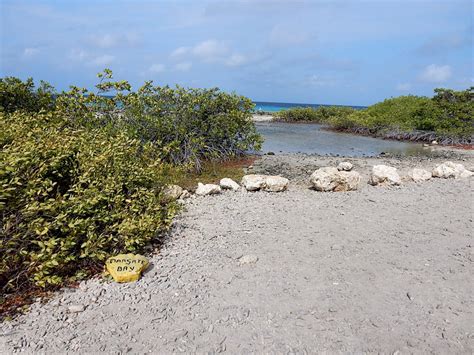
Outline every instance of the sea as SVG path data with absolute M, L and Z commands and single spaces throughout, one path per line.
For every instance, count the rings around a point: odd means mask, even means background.
M 290 103 L 272 102 L 268 102 L 254 101 L 255 106 L 256 104 L 255 111 L 276 112 L 280 111 L 294 107 L 310 107 L 315 108 L 323 106 L 329 107 L 330 106 L 351 107 L 355 109 L 363 109 L 367 106 L 351 106 L 335 105 L 319 104 L 297 103 Z

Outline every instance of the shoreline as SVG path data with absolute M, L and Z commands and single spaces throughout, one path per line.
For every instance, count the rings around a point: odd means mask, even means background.
M 437 141 L 442 139 L 442 137 L 431 136 L 426 139 L 414 139 L 398 137 L 402 135 L 408 136 L 413 133 L 407 132 L 391 133 L 387 133 L 387 135 L 379 135 L 370 133 L 363 129 L 361 130 L 339 129 L 326 124 L 311 122 L 291 122 L 279 120 L 275 120 L 273 115 L 269 114 L 253 114 L 252 117 L 253 122 L 258 123 L 274 123 L 299 124 L 303 124 L 318 125 L 322 127 L 322 130 L 325 130 L 337 133 L 348 134 L 358 136 L 372 137 L 378 139 L 427 145 L 431 148 L 440 150 L 445 149 L 457 151 L 457 150 L 474 151 L 474 143 L 469 144 L 463 143 L 440 144 L 442 143 L 432 144 L 433 141 Z M 425 134 L 432 134 L 430 132 Z
M 372 166 L 382 164 L 395 167 L 404 181 L 408 184 L 407 176 L 409 171 L 414 168 L 421 168 L 431 172 L 434 167 L 447 161 L 452 161 L 456 163 L 463 164 L 469 171 L 474 171 L 474 154 L 466 151 L 445 151 L 436 156 L 392 156 L 354 157 L 328 156 L 315 154 L 293 153 L 269 155 L 263 155 L 256 160 L 251 169 L 247 169 L 245 173 L 252 174 L 280 175 L 289 179 L 293 184 L 300 185 L 309 186 L 309 176 L 316 170 L 322 167 L 331 166 L 336 166 L 340 163 L 346 161 L 354 165 L 354 170 L 359 172 L 362 177 L 362 181 L 367 181 Z M 361 182 L 361 191 L 370 187 L 362 182 Z
M 252 117 L 253 122 L 273 122 L 273 115 L 269 114 L 253 114 Z

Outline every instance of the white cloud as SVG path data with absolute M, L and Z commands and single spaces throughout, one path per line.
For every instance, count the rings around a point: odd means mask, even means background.
M 101 55 L 91 59 L 88 63 L 89 65 L 98 66 L 105 66 L 111 64 L 115 59 L 115 57 L 111 55 Z
M 28 47 L 30 48 L 24 48 L 22 55 L 25 58 L 30 58 L 34 56 L 40 52 L 41 51 L 37 48 Z
M 432 83 L 441 83 L 446 81 L 450 78 L 452 74 L 452 68 L 448 65 L 441 65 L 431 64 L 424 68 L 419 77 L 420 80 L 425 82 Z
M 182 56 L 189 53 L 190 49 L 190 47 L 186 47 L 182 46 L 184 47 L 179 47 L 172 52 L 170 56 L 171 57 L 173 58 Z
M 409 83 L 399 83 L 396 87 L 397 90 L 400 91 L 409 91 L 411 88 L 411 84 Z
M 155 73 L 160 73 L 165 71 L 165 65 L 158 63 L 154 63 L 156 64 L 151 65 L 149 69 L 150 72 Z
M 229 53 L 229 49 L 225 43 L 220 41 L 212 40 L 207 40 L 200 43 L 193 47 L 192 53 L 203 60 L 207 62 L 213 62 L 217 61 L 221 59 Z
M 122 46 L 131 46 L 137 44 L 139 40 L 138 36 L 134 34 L 128 33 L 130 34 L 114 34 L 106 33 L 108 34 L 93 35 L 88 38 L 88 42 L 94 46 L 100 48 L 107 49 Z
M 170 55 L 170 58 L 185 60 L 191 56 L 204 63 L 217 63 L 232 67 L 240 66 L 249 62 L 249 58 L 243 54 L 231 51 L 231 50 L 225 41 L 221 41 L 213 39 L 209 39 L 204 41 L 200 42 L 193 46 L 184 46 L 176 48 Z
M 100 55 L 94 55 L 84 50 L 85 49 L 75 48 L 70 51 L 69 55 L 69 59 L 73 61 L 79 62 L 89 66 L 106 66 L 114 62 L 116 58 L 114 56 L 106 54 Z
M 178 71 L 187 71 L 191 69 L 192 65 L 192 63 L 190 62 L 180 62 L 182 63 L 177 63 L 174 68 Z
M 248 60 L 248 58 L 243 55 L 238 53 L 233 53 L 227 60 L 226 58 L 225 64 L 228 66 L 234 67 L 235 66 L 239 66 L 245 64 Z

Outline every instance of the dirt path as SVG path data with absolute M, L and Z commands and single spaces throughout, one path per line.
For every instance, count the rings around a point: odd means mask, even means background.
M 121 285 L 94 280 L 83 283 L 78 290 L 66 290 L 44 305 L 35 304 L 27 315 L 0 325 L 0 352 L 9 353 L 15 351 L 59 353 L 78 351 L 84 353 L 110 352 L 155 353 L 214 353 L 226 351 L 230 353 L 268 352 L 287 353 L 339 352 L 428 353 L 472 353 L 474 349 L 473 223 L 474 179 L 466 180 L 434 180 L 421 184 L 407 183 L 399 188 L 365 187 L 359 191 L 348 193 L 318 193 L 298 184 L 292 184 L 289 191 L 274 194 L 238 192 L 188 200 L 186 212 L 177 220 L 171 236 L 159 254 L 152 258 L 153 266 L 138 283 Z M 69 307 L 84 304 L 85 310 L 70 314 Z

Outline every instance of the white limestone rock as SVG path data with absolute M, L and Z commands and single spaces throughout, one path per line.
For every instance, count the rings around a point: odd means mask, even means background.
M 181 197 L 182 193 L 183 195 L 183 190 L 180 186 L 176 185 L 169 185 L 164 188 L 163 193 L 164 199 L 167 201 L 174 201 Z
M 265 186 L 265 182 L 266 176 L 264 175 L 255 174 L 251 174 L 249 175 L 245 175 L 242 179 L 241 184 L 245 187 L 247 191 L 256 191 L 261 189 Z
M 240 185 L 233 180 L 229 178 L 224 178 L 220 180 L 220 187 L 223 189 L 227 189 L 231 190 L 236 191 L 240 189 Z
M 283 177 L 279 176 L 260 175 L 256 174 L 251 174 L 249 175 L 245 175 L 242 180 L 242 184 L 246 189 L 248 191 L 252 191 L 263 190 L 269 192 L 280 192 L 286 190 L 289 184 L 289 180 Z
M 338 164 L 337 169 L 340 171 L 351 171 L 353 169 L 353 165 L 349 162 L 342 162 Z
M 426 170 L 425 169 L 415 168 L 411 171 L 410 171 L 408 175 L 409 179 L 415 182 L 421 182 L 429 180 L 432 178 L 432 174 Z
M 239 263 L 242 265 L 249 264 L 253 264 L 257 262 L 258 261 L 258 257 L 255 255 L 248 254 L 250 255 L 246 255 L 242 256 L 239 260 Z
M 180 199 L 186 199 L 191 197 L 192 196 L 190 192 L 187 190 L 183 190 L 182 194 L 180 195 Z
M 286 190 L 289 184 L 289 180 L 286 178 L 279 176 L 266 176 L 265 181 L 265 185 L 263 189 L 266 191 L 271 192 L 280 192 Z
M 68 308 L 69 313 L 79 313 L 84 311 L 85 310 L 85 306 L 80 304 L 75 304 L 77 305 L 70 305 Z
M 311 176 L 310 181 L 314 189 L 318 191 L 333 191 L 335 192 L 356 190 L 358 188 L 360 181 L 360 174 L 354 171 L 340 171 L 336 168 L 332 167 L 324 167 L 315 171 Z
M 371 175 L 368 182 L 372 185 L 401 185 L 401 179 L 398 173 L 396 168 L 384 165 L 375 165 L 372 170 Z
M 198 186 L 195 192 L 195 194 L 199 196 L 203 196 L 217 194 L 221 193 L 221 188 L 219 185 L 211 184 L 206 184 L 198 183 Z
M 433 177 L 443 178 L 447 179 L 448 178 L 453 178 L 457 179 L 462 178 L 467 178 L 474 175 L 474 173 L 468 170 L 461 164 L 454 163 L 450 161 L 448 161 L 439 165 L 433 169 L 432 174 Z

